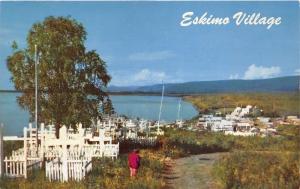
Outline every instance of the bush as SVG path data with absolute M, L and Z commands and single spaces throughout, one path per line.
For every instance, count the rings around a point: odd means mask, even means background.
M 214 166 L 213 173 L 215 177 L 224 188 L 283 188 L 281 189 L 287 188 L 291 189 L 298 188 L 300 184 L 299 175 L 299 163 L 298 161 L 299 157 L 297 153 L 291 152 L 257 152 L 245 151 L 243 152 L 235 152 L 231 153 L 227 156 L 225 156 L 218 162 Z

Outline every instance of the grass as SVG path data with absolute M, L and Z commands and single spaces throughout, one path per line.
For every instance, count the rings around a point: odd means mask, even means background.
M 299 163 L 299 140 L 300 126 L 290 125 L 288 126 L 279 126 L 278 131 L 281 135 L 280 137 L 272 138 L 263 138 L 259 140 L 252 140 L 248 142 L 247 148 L 243 148 L 239 150 L 235 150 L 224 157 L 214 165 L 214 169 L 213 173 L 218 183 L 224 188 L 277 188 L 298 189 L 300 185 L 300 177 L 299 172 L 300 168 Z
M 30 174 L 28 179 L 18 178 L 20 179 L 14 179 L 4 178 L 0 180 L 0 184 L 1 188 L 9 189 L 18 188 L 29 188 L 38 189 L 43 188 L 48 189 L 72 188 L 73 189 L 93 188 L 126 189 L 144 189 L 142 188 L 149 189 L 161 188 L 165 185 L 161 175 L 163 168 L 163 156 L 158 153 L 152 150 L 141 150 L 141 167 L 139 170 L 137 178 L 129 178 L 129 171 L 127 163 L 127 154 L 123 154 L 116 160 L 112 160 L 107 158 L 97 159 L 93 159 L 93 169 L 83 181 L 79 182 L 69 182 L 65 183 L 57 182 L 50 182 L 45 178 L 45 174 L 44 170 L 35 170 Z
M 221 133 L 199 132 L 195 132 L 183 130 L 179 130 L 167 129 L 165 137 L 161 139 L 162 141 L 162 149 L 166 155 L 176 158 L 187 156 L 192 154 L 196 154 L 227 151 L 230 152 L 214 164 L 212 175 L 219 188 L 276 188 L 284 188 L 293 189 L 299 188 L 300 183 L 299 168 L 299 141 L 300 126 L 292 125 L 283 125 L 276 128 L 281 136 L 271 137 L 267 137 L 251 136 L 247 137 L 233 136 L 228 136 Z
M 294 153 L 286 152 L 266 152 L 244 151 L 236 151 L 224 157 L 214 165 L 214 174 L 217 181 L 221 184 L 222 188 L 279 188 L 296 189 L 300 186 L 299 177 L 299 154 L 295 152 Z
M 200 112 L 207 113 L 213 111 L 220 111 L 223 112 L 225 106 L 225 113 L 231 113 L 232 109 L 238 106 L 243 106 L 250 105 L 257 106 L 258 108 L 263 110 L 262 115 L 271 117 L 291 115 L 296 115 L 300 116 L 300 110 L 299 105 L 300 103 L 299 92 L 289 92 L 285 93 L 231 93 L 223 94 L 225 93 L 219 94 L 204 94 L 192 96 L 187 96 L 183 98 L 192 103 Z
M 279 126 L 278 131 L 281 136 L 275 137 L 268 137 L 252 136 L 246 137 L 240 136 L 224 135 L 223 133 L 209 132 L 206 131 L 198 132 L 183 130 L 165 129 L 165 136 L 161 138 L 162 149 L 166 155 L 176 158 L 186 156 L 192 154 L 196 154 L 218 152 L 227 152 L 237 150 L 249 150 L 264 151 L 268 150 L 277 151 L 296 151 L 299 147 L 299 136 L 297 139 L 297 133 L 300 133 L 300 126 L 288 125 L 283 126 Z

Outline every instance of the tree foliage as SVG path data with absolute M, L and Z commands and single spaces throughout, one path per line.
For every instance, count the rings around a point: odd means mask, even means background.
M 30 30 L 27 36 L 27 47 L 23 49 L 19 49 L 15 41 L 12 46 L 13 50 L 11 55 L 7 57 L 7 66 L 12 75 L 12 79 L 16 89 L 22 91 L 22 95 L 17 100 L 20 106 L 25 109 L 29 110 L 32 119 L 34 117 L 35 99 L 34 91 L 35 87 L 35 45 L 37 45 L 37 52 L 39 58 L 38 73 L 38 122 L 55 123 L 57 131 L 61 124 L 73 125 L 79 121 L 87 125 L 91 124 L 91 120 L 101 116 L 104 110 L 109 113 L 107 102 L 112 107 L 108 94 L 104 91 L 111 78 L 107 72 L 106 64 L 100 57 L 95 50 L 87 51 L 84 43 L 86 39 L 87 34 L 82 24 L 69 17 L 48 17 L 42 22 L 35 23 Z

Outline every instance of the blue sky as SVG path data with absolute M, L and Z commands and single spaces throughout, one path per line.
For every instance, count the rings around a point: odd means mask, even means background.
M 299 2 L 293 2 L 163 2 L 0 2 L 0 89 L 13 89 L 13 83 L 9 82 L 10 74 L 7 69 L 5 59 L 12 51 L 10 47 L 12 41 L 16 40 L 20 47 L 26 47 L 26 36 L 33 23 L 41 21 L 48 16 L 71 16 L 83 24 L 88 33 L 86 44 L 88 50 L 95 49 L 107 63 L 108 69 L 113 78 L 111 84 L 123 86 L 130 85 L 143 85 L 165 82 L 177 82 L 211 80 L 238 79 L 253 79 L 292 75 L 300 74 L 299 55 Z M 232 16 L 239 11 L 247 13 L 260 13 L 264 16 L 282 17 L 281 24 L 268 29 L 264 26 L 235 25 Z M 187 27 L 180 26 L 182 14 L 189 11 L 193 11 L 195 15 L 200 16 L 206 12 L 217 17 L 229 17 L 232 21 L 226 25 L 195 25 Z

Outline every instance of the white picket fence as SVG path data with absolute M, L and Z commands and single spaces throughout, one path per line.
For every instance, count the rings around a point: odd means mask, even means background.
M 5 169 L 4 171 L 4 175 L 10 177 L 20 177 L 24 175 L 25 175 L 27 169 L 26 165 L 27 166 L 24 159 L 14 159 L 11 157 L 7 158 L 7 156 L 4 160 Z
M 34 132 L 33 133 L 34 129 L 30 125 L 30 129 L 28 131 L 25 127 L 24 132 L 24 138 L 23 136 L 24 143 L 24 147 L 13 151 L 10 157 L 5 157 L 3 161 L 4 167 L 4 175 L 8 177 L 23 177 L 27 178 L 28 171 L 30 171 L 34 169 L 35 168 L 41 168 L 42 164 L 42 159 L 40 155 L 36 145 L 37 143 L 33 136 Z M 29 137 L 27 137 L 28 135 L 27 135 L 29 131 Z
M 112 159 L 116 159 L 119 155 L 119 143 L 115 144 L 107 144 L 103 145 L 97 144 L 84 144 L 83 146 L 79 147 L 70 147 L 70 149 L 68 149 L 68 157 L 73 156 L 73 157 L 80 156 L 93 157 L 97 158 L 106 157 L 111 157 Z M 45 150 L 45 155 L 46 160 L 50 160 L 54 159 L 58 157 L 62 157 L 62 149 L 59 147 L 50 147 L 52 148 L 47 148 L 47 150 Z
M 5 167 L 4 174 L 5 176 L 10 177 L 27 177 L 27 171 L 30 171 L 34 169 L 35 168 L 40 168 L 42 165 L 42 161 L 38 158 L 27 158 L 27 160 L 24 159 L 24 155 L 23 157 L 19 156 L 13 157 L 15 156 L 10 156 L 9 158 L 5 157 L 4 162 Z
M 132 142 L 136 144 L 139 144 L 143 146 L 154 146 L 156 145 L 158 141 L 157 140 L 157 136 L 151 137 L 137 136 L 139 137 L 127 139 L 120 139 L 120 141 L 127 141 L 125 140 Z
M 52 125 L 47 129 L 45 129 L 44 124 L 41 124 L 41 129 L 39 130 L 32 128 L 32 124 L 29 124 L 29 128 L 24 127 L 24 136 L 21 138 L 17 138 L 17 140 L 23 140 L 24 144 L 23 147 L 17 150 L 13 151 L 11 157 L 6 157 L 2 160 L 3 141 L 2 132 L 2 127 L 0 127 L 0 160 L 0 176 L 4 175 L 10 177 L 22 177 L 27 178 L 28 171 L 29 171 L 35 168 L 41 168 L 44 160 L 45 160 L 46 175 L 49 180 L 65 181 L 72 180 L 78 181 L 85 177 L 85 176 L 92 168 L 92 158 L 97 157 L 106 157 L 117 158 L 119 154 L 119 144 L 112 144 L 112 138 L 105 135 L 104 130 L 99 130 L 99 136 L 94 137 L 92 131 L 88 129 L 84 129 L 80 126 L 76 133 L 70 129 L 68 130 L 65 125 L 59 130 L 60 134 L 60 138 L 56 139 L 53 127 Z M 2 166 L 5 170 L 1 171 Z M 86 142 L 88 139 L 91 143 Z
M 71 180 L 75 181 L 79 181 L 83 179 L 86 175 L 86 174 L 92 170 L 92 158 L 95 157 L 104 157 L 102 156 L 108 157 L 117 158 L 119 154 L 119 144 L 107 144 L 103 145 L 86 145 L 78 147 L 72 147 L 64 151 L 56 149 L 57 156 L 50 161 L 46 162 L 45 166 L 46 172 L 46 177 L 51 181 L 60 181 L 62 182 Z M 47 158 L 51 159 L 50 157 Z
M 89 157 L 89 159 L 77 159 L 67 160 L 66 162 L 58 160 L 60 159 L 58 158 L 55 159 L 49 162 L 46 162 L 45 169 L 46 167 L 46 176 L 49 180 L 50 181 L 60 181 L 62 182 L 71 180 L 75 181 L 79 181 L 83 179 L 86 175 L 86 174 L 92 170 L 92 161 Z

